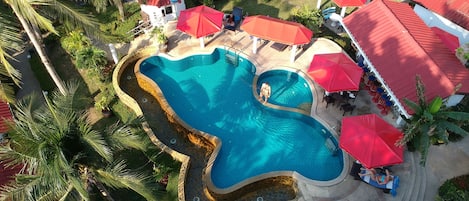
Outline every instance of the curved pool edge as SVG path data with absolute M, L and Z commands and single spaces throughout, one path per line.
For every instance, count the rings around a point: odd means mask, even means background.
M 218 194 L 227 194 L 235 192 L 243 187 L 258 181 L 267 180 L 281 176 L 285 176 L 293 178 L 297 182 L 305 183 L 320 187 L 324 187 L 336 185 L 345 179 L 348 159 L 344 153 L 343 157 L 344 163 L 344 167 L 339 177 L 329 181 L 317 181 L 306 178 L 294 171 L 280 171 L 267 173 L 250 178 L 228 188 L 221 189 L 216 187 L 212 182 L 211 177 L 211 172 L 212 166 L 221 147 L 222 142 L 215 136 L 207 133 L 201 132 L 191 127 L 179 118 L 172 109 L 167 102 L 158 86 L 151 79 L 140 73 L 137 67 L 144 60 L 154 55 L 155 48 L 147 48 L 134 54 L 126 56 L 119 63 L 113 74 L 113 85 L 119 98 L 137 114 L 137 116 L 142 116 L 143 112 L 137 102 L 120 88 L 119 83 L 123 71 L 127 66 L 123 65 L 138 61 L 134 68 L 134 72 L 140 86 L 143 89 L 148 92 L 157 99 L 166 113 L 188 130 L 206 139 L 213 144 L 214 148 L 207 163 L 206 170 L 202 179 L 206 196 L 211 197 L 211 192 Z M 178 160 L 182 162 L 178 184 L 178 200 L 185 200 L 184 192 L 184 185 L 186 178 L 186 174 L 190 164 L 190 157 L 174 150 L 167 146 L 158 139 L 145 121 L 144 128 L 154 144 L 174 157 Z M 327 123 L 320 118 L 314 111 L 317 106 L 317 101 L 313 101 L 310 114 L 301 110 L 293 108 L 287 108 L 286 110 L 298 112 L 315 117 L 321 123 L 338 139 L 336 131 Z M 306 74 L 300 70 L 294 72 L 296 72 L 302 75 L 308 82 L 313 90 L 314 97 L 318 97 L 316 86 Z M 165 54 L 161 54 L 157 55 L 173 60 L 181 59 L 193 55 L 193 54 L 177 57 Z M 211 54 L 219 46 L 212 48 L 207 48 L 200 54 Z M 257 66 L 258 65 L 252 57 L 248 56 L 241 52 L 243 56 L 253 62 Z M 258 96 L 255 90 L 256 85 L 253 85 L 253 93 Z M 255 81 L 257 81 L 258 75 L 256 71 Z M 278 107 L 274 105 L 267 105 L 270 107 Z M 279 68 L 270 68 L 270 70 Z
M 300 76 L 307 82 L 311 89 L 313 100 L 310 113 L 300 109 L 281 106 L 269 103 L 268 102 L 264 104 L 265 106 L 280 110 L 295 112 L 310 116 L 317 120 L 320 123 L 333 135 L 338 143 L 339 136 L 335 128 L 337 128 L 337 125 L 332 126 L 323 119 L 317 112 L 318 102 L 320 96 L 319 95 L 318 87 L 315 83 L 307 74 L 301 70 L 292 67 L 284 66 L 276 66 L 268 69 L 264 71 L 260 74 L 256 74 L 253 80 L 253 88 L 252 93 L 258 100 L 259 96 L 257 90 L 257 83 L 259 76 L 263 73 L 274 70 L 283 70 L 297 73 Z M 326 181 L 320 181 L 314 180 L 307 178 L 296 172 L 288 171 L 284 174 L 291 176 L 299 181 L 303 183 L 321 187 L 325 187 L 332 186 L 338 184 L 344 180 L 347 175 L 349 167 L 350 162 L 349 158 L 347 154 L 343 154 L 343 158 L 342 158 L 344 166 L 341 172 L 338 177 L 332 180 Z
M 118 62 L 112 76 L 112 85 L 115 91 L 118 98 L 128 107 L 133 110 L 137 117 L 143 117 L 143 112 L 137 101 L 130 96 L 121 89 L 119 85 L 119 82 L 124 71 L 127 67 L 131 66 L 130 64 L 137 61 L 142 58 L 152 56 L 156 52 L 156 48 L 146 48 L 141 50 L 125 56 Z M 186 155 L 176 151 L 171 148 L 167 146 L 158 139 L 146 120 L 144 119 L 142 123 L 142 126 L 145 132 L 155 146 L 164 151 L 170 155 L 175 159 L 181 162 L 181 166 L 179 172 L 178 184 L 184 184 L 185 179 L 190 165 L 190 157 Z M 185 185 L 178 185 L 178 200 L 185 200 Z

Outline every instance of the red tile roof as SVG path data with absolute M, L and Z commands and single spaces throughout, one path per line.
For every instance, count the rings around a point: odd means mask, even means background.
M 171 0 L 147 0 L 147 5 L 149 5 L 159 7 L 170 5 L 171 5 Z M 182 1 L 178 0 L 178 3 L 182 3 L 180 2 Z
M 459 25 L 469 31 L 469 0 L 415 0 L 420 4 L 430 10 L 438 14 Z
M 14 176 L 21 171 L 21 170 L 23 166 L 20 165 L 12 167 L 6 167 L 2 164 L 0 164 L 0 187 L 5 185 L 9 183 L 10 181 L 14 180 Z
M 12 114 L 10 108 L 8 104 L 2 101 L 0 101 L 0 135 L 1 133 L 5 133 L 8 131 L 8 127 L 5 121 L 12 120 Z
M 462 86 L 458 93 L 469 93 L 469 72 L 432 31 L 414 12 L 408 4 L 389 1 L 375 0 L 365 6 L 349 15 L 343 20 L 346 27 L 359 46 L 364 52 L 385 82 L 404 107 L 403 98 L 407 98 L 414 101 L 417 101 L 415 82 L 415 76 L 420 75 L 425 85 L 427 98 L 431 99 L 436 96 L 445 98 L 451 95 L 456 85 L 461 83 Z M 413 114 L 408 109 L 408 114 Z

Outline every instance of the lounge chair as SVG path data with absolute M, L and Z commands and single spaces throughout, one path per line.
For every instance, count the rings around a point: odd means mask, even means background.
M 238 7 L 234 7 L 232 13 L 234 25 L 227 26 L 223 27 L 228 30 L 235 31 L 238 27 L 241 22 L 241 21 L 243 17 L 243 12 L 242 8 Z
M 327 21 L 330 17 L 332 13 L 336 13 L 336 7 L 331 7 L 327 8 L 323 10 L 322 9 L 322 13 L 324 20 L 326 20 Z
M 367 175 L 361 177 L 362 181 L 368 184 L 377 188 L 383 189 L 384 192 L 388 193 L 390 192 L 392 196 L 396 196 L 397 194 L 397 189 L 399 185 L 399 177 L 397 176 L 391 176 L 393 179 L 386 184 L 378 184 L 377 181 L 371 179 L 369 175 Z M 363 170 L 362 169 L 361 174 L 365 174 L 367 170 Z

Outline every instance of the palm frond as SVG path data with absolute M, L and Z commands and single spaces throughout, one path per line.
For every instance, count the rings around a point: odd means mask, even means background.
M 139 173 L 131 173 L 129 170 L 125 169 L 126 166 L 123 160 L 113 164 L 109 166 L 104 170 L 100 169 L 95 171 L 96 173 L 96 178 L 101 182 L 108 186 L 116 188 L 118 187 L 122 188 L 123 187 L 130 189 L 136 192 L 147 200 L 157 200 L 155 194 L 152 189 L 149 188 L 148 181 L 149 176 Z
M 459 121 L 469 121 L 469 113 L 465 112 L 449 111 L 443 111 L 439 113 L 451 119 Z
M 416 89 L 418 101 L 418 103 L 421 107 L 426 108 L 427 102 L 425 95 L 425 86 L 422 80 L 421 79 L 420 75 L 416 75 L 415 79 L 416 81 Z
M 5 13 L 0 13 L 0 74 L 7 76 L 12 78 L 12 80 L 16 85 L 20 85 L 21 76 L 20 72 L 9 63 L 8 59 L 14 59 L 8 52 L 13 52 L 20 51 L 22 46 L 22 42 L 19 30 L 15 25 L 15 19 Z M 2 95 L 3 99 L 10 102 L 10 98 L 4 98 L 7 97 L 15 97 L 13 96 L 6 96 Z M 7 89 L 13 88 L 6 86 L 2 86 L 2 88 Z M 5 92 L 1 92 L 8 95 L 12 95 L 7 91 Z
M 422 108 L 416 103 L 406 98 L 403 99 L 405 104 L 413 110 L 416 114 L 420 114 L 422 112 Z
M 430 137 L 427 135 L 421 135 L 421 136 L 418 141 L 419 141 L 419 146 L 416 148 L 418 148 L 421 155 L 420 162 L 420 164 L 424 166 L 425 165 L 428 153 L 428 150 L 430 146 Z
M 469 133 L 469 132 L 463 129 L 458 125 L 451 122 L 444 121 L 446 122 L 439 122 L 439 124 L 437 126 L 444 128 L 444 129 L 454 133 L 463 137 L 467 136 Z
M 53 14 L 58 19 L 62 22 L 68 23 L 75 27 L 83 28 L 86 33 L 98 37 L 98 38 L 103 35 L 99 28 L 99 24 L 96 19 L 90 14 L 84 14 L 83 12 L 79 12 L 79 9 L 75 8 L 67 2 L 64 1 L 48 0 L 46 1 L 52 1 L 55 3 L 49 3 L 49 6 L 43 8 L 49 11 L 46 13 Z
M 145 149 L 146 151 L 147 144 L 142 143 L 142 137 L 134 133 L 134 131 L 130 128 L 125 125 L 121 125 L 120 123 L 115 123 L 107 128 L 105 131 L 108 134 L 110 142 L 113 146 L 119 150 L 131 148 L 144 151 Z
M 82 181 L 77 178 L 79 177 L 69 177 L 71 183 L 70 183 L 74 190 L 77 192 L 81 199 L 86 200 L 90 200 L 90 196 L 88 192 L 85 187 L 86 181 Z
M 440 111 L 441 106 L 442 108 L 443 101 L 441 97 L 435 97 L 429 105 L 428 107 L 431 114 L 435 114 Z
M 83 141 L 86 142 L 87 146 L 91 149 L 97 153 L 107 161 L 112 161 L 113 155 L 113 154 L 102 134 L 94 130 L 89 126 L 86 126 L 82 125 L 79 129 L 82 136 Z
M 35 9 L 35 6 L 46 6 L 53 2 L 50 0 L 5 0 L 6 3 L 9 4 L 17 16 L 19 15 L 26 20 L 29 24 L 34 25 L 46 30 L 54 33 L 57 34 L 57 32 L 52 24 L 52 22 L 48 19 L 39 14 Z

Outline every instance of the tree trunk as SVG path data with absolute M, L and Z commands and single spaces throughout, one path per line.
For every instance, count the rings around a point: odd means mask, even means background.
M 114 0 L 114 3 L 118 9 L 119 13 L 120 17 L 121 15 L 121 20 L 124 21 L 125 21 L 125 14 L 123 4 L 121 0 Z
M 50 60 L 45 52 L 45 50 L 42 45 L 38 40 L 36 36 L 34 31 L 32 30 L 31 26 L 20 14 L 18 10 L 13 6 L 11 6 L 12 9 L 22 25 L 36 50 L 40 58 L 46 69 L 61 93 L 65 95 L 66 93 L 65 87 L 63 82 L 56 72 L 55 69 L 50 61 Z
M 100 182 L 96 181 L 95 176 L 94 178 L 94 173 L 91 171 L 86 167 L 85 166 L 85 170 L 84 174 L 86 175 L 87 179 L 87 181 L 96 186 L 96 187 L 100 192 L 104 199 L 108 200 L 109 201 L 113 201 L 115 200 L 111 197 L 110 193 L 104 185 Z

